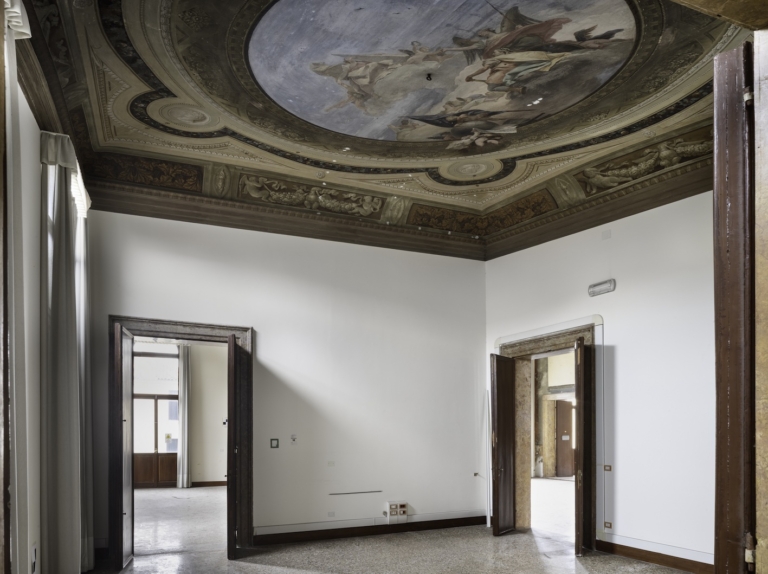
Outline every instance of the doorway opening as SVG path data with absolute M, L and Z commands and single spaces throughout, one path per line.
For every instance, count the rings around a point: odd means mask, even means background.
M 561 533 L 563 552 L 568 548 L 578 556 L 596 548 L 596 447 L 595 326 L 587 326 L 501 344 L 498 354 L 491 354 L 490 420 L 491 424 L 491 523 L 494 535 L 539 528 L 552 534 Z M 545 359 L 548 370 L 551 357 L 554 370 L 570 371 L 571 375 L 558 376 L 550 385 L 549 373 L 544 377 L 544 362 L 540 363 L 537 377 L 536 362 Z
M 565 542 L 573 544 L 575 540 L 575 452 L 577 440 L 576 431 L 576 408 L 577 404 L 574 367 L 575 361 L 573 349 L 569 348 L 540 355 L 532 356 L 532 440 L 533 450 L 531 476 L 531 526 L 533 530 L 556 536 Z
M 134 555 L 141 556 L 170 553 L 216 551 L 226 549 L 227 423 L 227 344 L 135 337 L 133 348 L 134 373 L 133 388 L 133 453 L 134 521 Z
M 254 339 L 252 329 L 110 316 L 109 499 L 110 536 L 109 541 L 110 558 L 114 568 L 121 570 L 137 555 L 177 549 L 183 544 L 226 547 L 228 559 L 234 559 L 247 553 L 243 550 L 253 547 L 252 481 L 252 362 Z M 197 355 L 218 355 L 218 374 L 206 376 L 209 384 L 196 380 L 193 359 Z M 182 520 L 191 513 L 199 516 L 194 521 Z M 198 367 L 198 374 L 204 370 L 202 362 Z M 210 522 L 201 526 L 201 519 Z

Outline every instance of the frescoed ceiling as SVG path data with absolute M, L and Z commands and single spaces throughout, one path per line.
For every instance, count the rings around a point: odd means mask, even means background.
M 746 37 L 742 29 L 665 0 L 229 0 L 215 3 L 208 0 L 26 0 L 28 11 L 34 15 L 31 57 L 21 67 L 23 85 L 41 123 L 57 115 L 54 127 L 73 136 L 94 208 L 481 259 L 499 255 L 711 189 L 712 57 Z

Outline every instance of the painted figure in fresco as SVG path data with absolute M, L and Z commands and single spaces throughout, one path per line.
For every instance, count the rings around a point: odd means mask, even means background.
M 429 114 L 402 118 L 388 125 L 399 141 L 416 137 L 449 141 L 449 149 L 465 149 L 471 146 L 496 145 L 504 133 L 514 133 L 518 127 L 540 118 L 540 113 L 531 120 L 532 109 L 513 109 L 510 100 L 517 101 L 531 89 L 527 86 L 574 56 L 608 47 L 622 29 L 618 28 L 594 35 L 597 24 L 575 32 L 572 40 L 555 39 L 556 35 L 573 20 L 566 17 L 538 20 L 522 14 L 516 5 L 504 11 L 485 0 L 501 17 L 498 28 L 481 28 L 468 38 L 453 36 L 453 47 L 429 47 L 414 39 L 409 48 L 388 54 L 333 54 L 343 59 L 340 63 L 331 65 L 321 62 L 311 64 L 312 72 L 332 78 L 347 92 L 347 97 L 323 110 L 329 112 L 353 105 L 369 115 L 377 115 L 408 94 L 407 90 L 397 91 L 403 82 L 437 73 L 441 65 L 449 59 L 463 55 L 467 65 L 456 79 L 456 87 L 444 97 L 443 103 L 434 105 Z M 462 87 L 469 85 L 484 84 L 484 89 Z M 443 130 L 425 129 L 425 125 Z M 454 59 L 452 70 L 457 69 Z
M 364 103 L 373 96 L 375 83 L 390 73 L 408 59 L 408 55 L 374 55 L 372 56 L 346 56 L 341 64 L 331 66 L 323 63 L 312 63 L 311 70 L 318 74 L 331 77 L 347 91 L 347 98 L 330 107 L 326 111 L 340 108 L 350 103 L 364 110 Z
M 518 83 L 533 72 L 548 72 L 559 62 L 570 56 L 570 53 L 551 53 L 540 51 L 527 51 L 499 55 L 492 59 L 483 61 L 481 68 L 465 78 L 467 82 L 476 81 L 485 82 L 491 92 L 505 92 L 509 94 L 524 94 L 526 90 L 525 86 Z M 488 75 L 483 81 L 475 78 L 488 71 Z

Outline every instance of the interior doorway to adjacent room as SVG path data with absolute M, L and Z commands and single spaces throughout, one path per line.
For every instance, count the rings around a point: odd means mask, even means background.
M 109 505 L 110 535 L 109 542 L 110 560 L 114 568 L 121 571 L 136 555 L 226 549 L 228 559 L 236 559 L 241 549 L 252 546 L 252 418 L 252 365 L 254 334 L 251 328 L 210 325 L 110 316 Z M 195 356 L 216 355 L 214 372 L 205 369 L 212 361 L 194 361 Z
M 578 556 L 596 549 L 596 435 L 595 332 L 599 325 L 588 325 L 530 338 L 513 339 L 499 344 L 499 354 L 491 354 L 491 380 L 490 397 L 491 523 L 495 537 L 517 530 L 538 529 L 560 536 L 563 549 L 570 548 Z M 550 361 L 553 370 L 550 382 Z
M 532 356 L 533 375 L 532 380 L 532 442 L 533 450 L 531 474 L 531 528 L 553 535 L 572 543 L 575 536 L 575 481 L 576 415 L 575 360 L 573 348 Z
M 227 401 L 227 345 L 222 343 L 206 343 L 136 337 L 134 341 L 133 420 L 134 553 L 138 556 L 184 552 L 216 551 L 226 549 Z

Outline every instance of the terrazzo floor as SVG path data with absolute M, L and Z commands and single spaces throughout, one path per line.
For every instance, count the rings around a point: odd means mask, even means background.
M 531 531 L 494 538 L 486 527 L 478 526 L 266 547 L 255 551 L 253 555 L 236 561 L 227 561 L 225 550 L 225 493 L 222 487 L 184 490 L 167 489 L 136 491 L 136 558 L 123 572 L 139 574 L 210 574 L 214 573 L 293 574 L 639 574 L 672 574 L 680 571 L 599 553 L 577 559 L 573 555 L 573 535 L 563 530 L 565 522 L 554 523 L 546 531 L 546 514 L 533 512 L 535 526 Z M 552 484 L 570 486 L 562 481 L 542 481 L 534 486 L 534 495 L 550 501 L 567 494 L 548 496 L 546 489 L 555 490 Z

